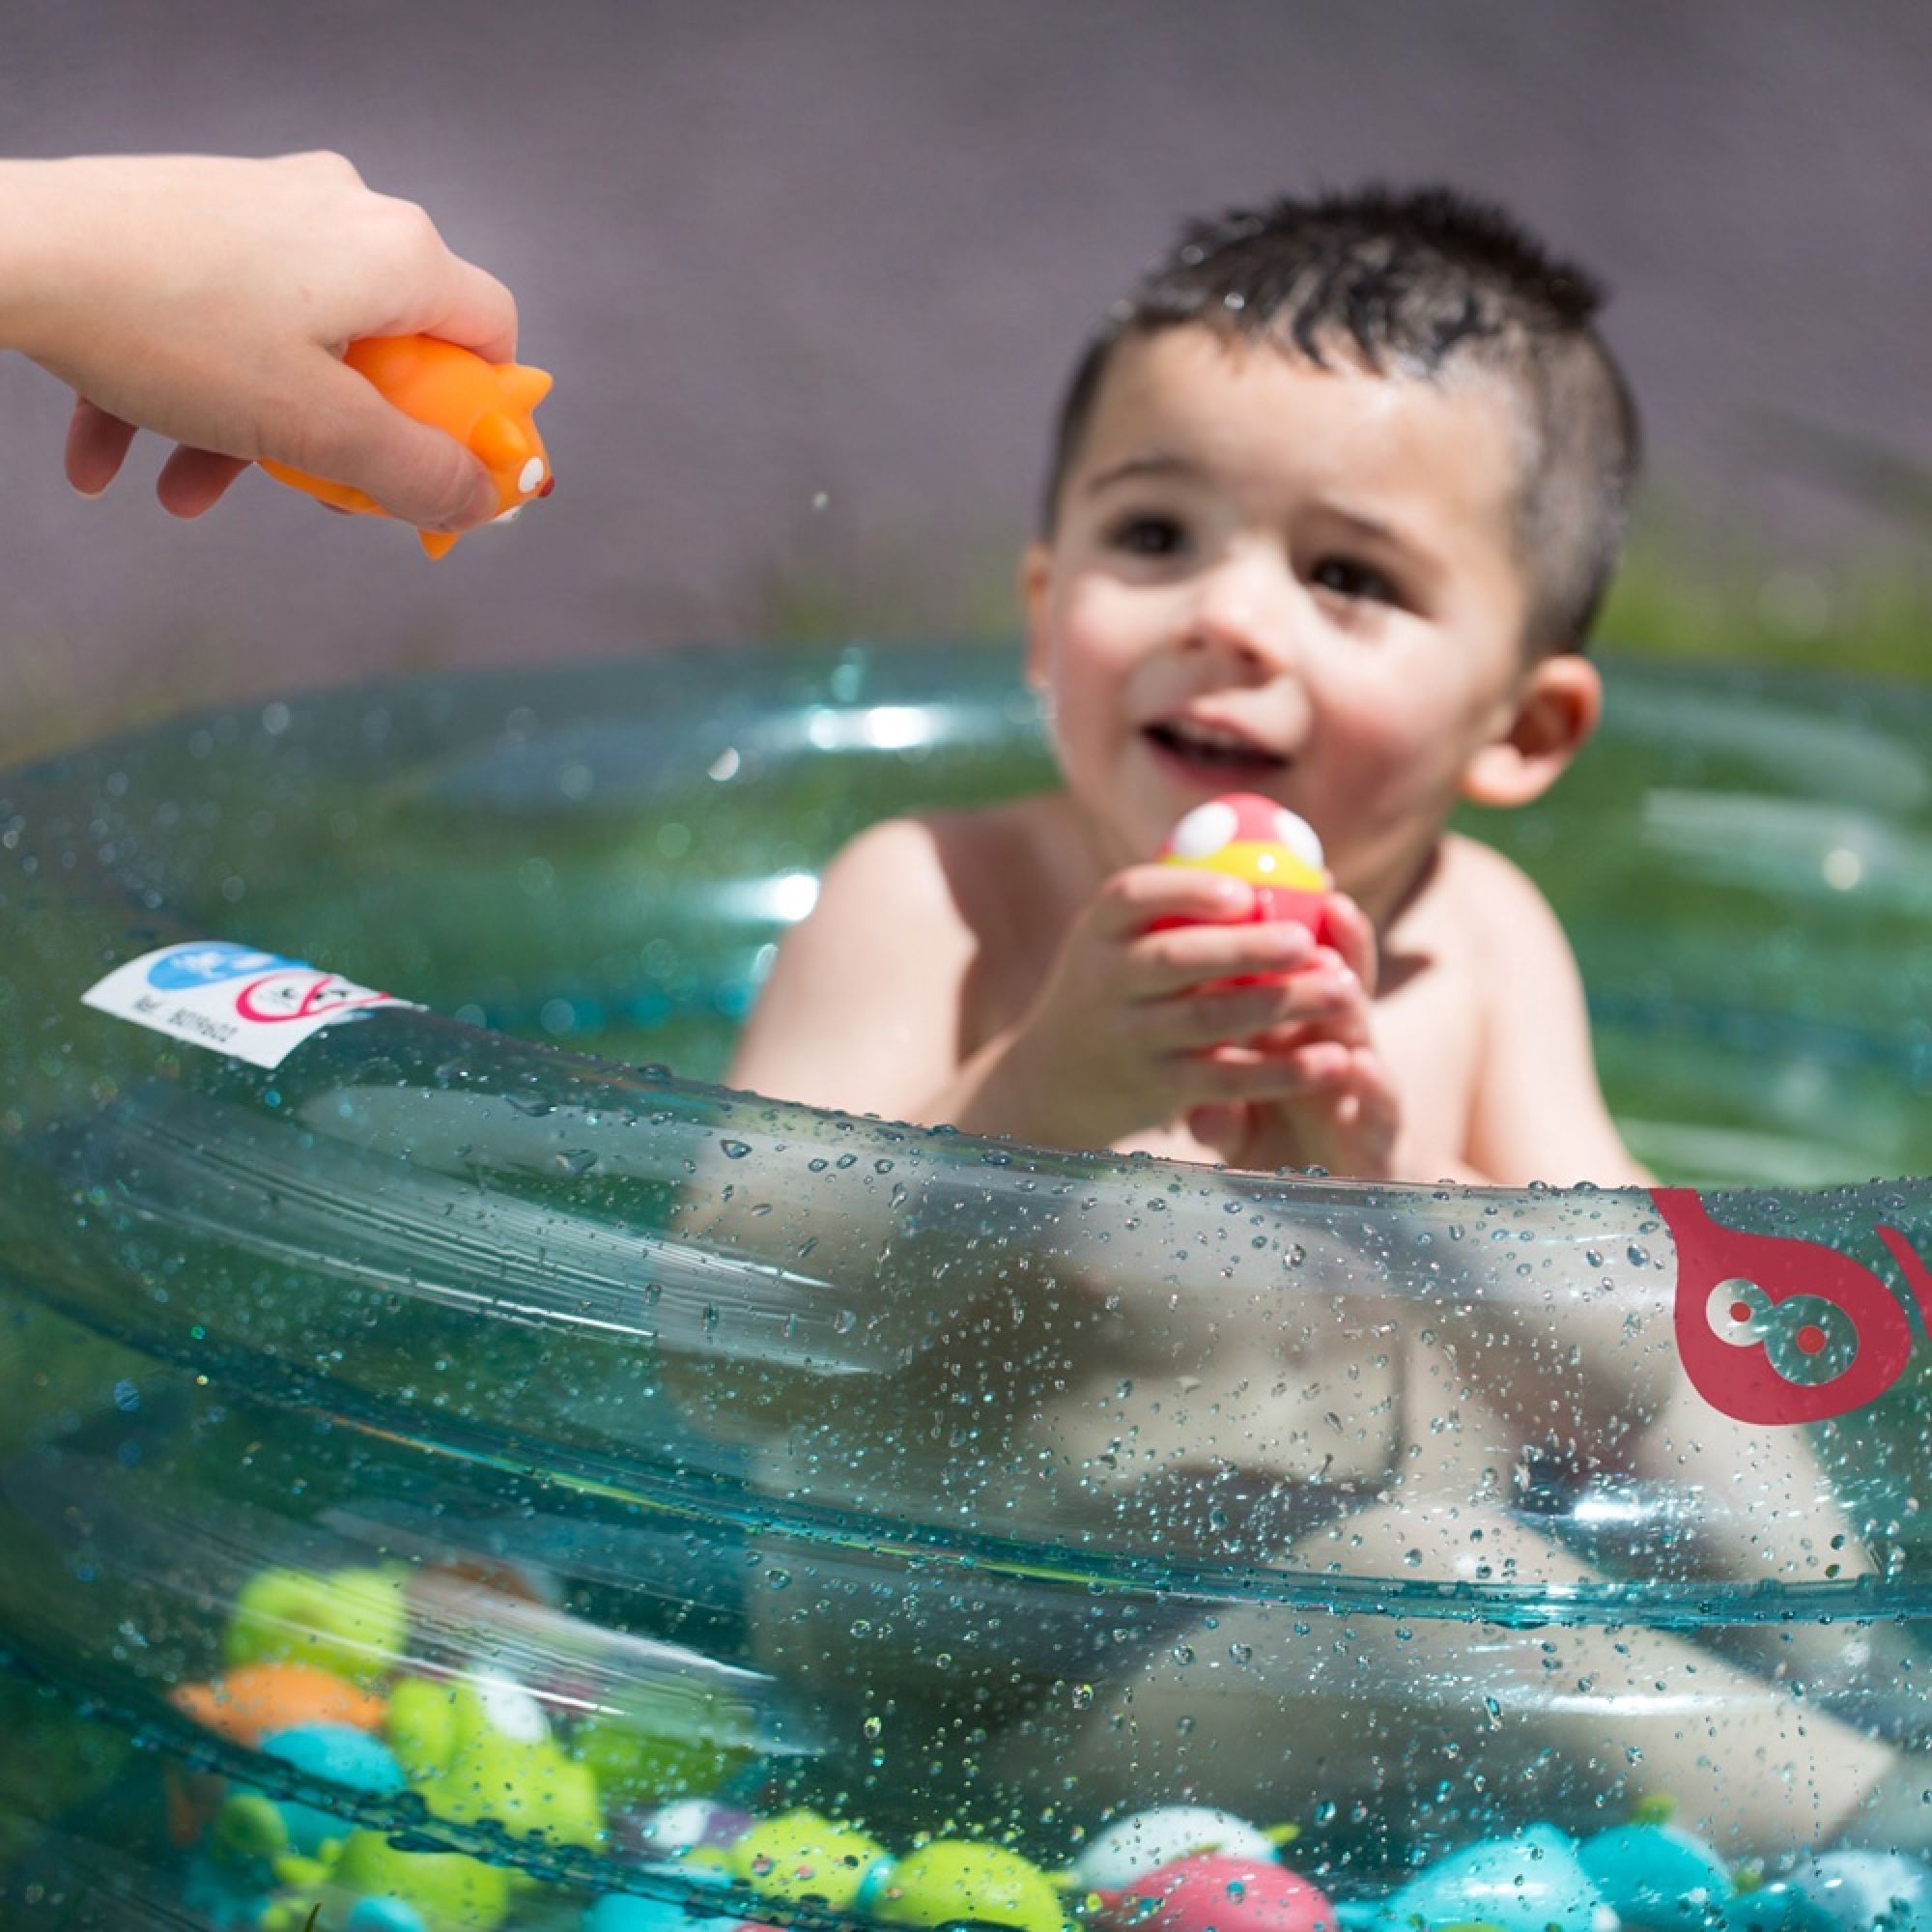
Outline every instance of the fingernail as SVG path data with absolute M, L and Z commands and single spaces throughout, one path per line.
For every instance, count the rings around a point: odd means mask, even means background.
M 96 489 L 87 489 L 71 482 L 70 486 L 75 496 L 85 500 L 92 501 L 99 500 L 105 493 L 105 486 Z
M 494 479 L 486 475 L 479 479 L 466 503 L 462 520 L 465 525 L 487 520 L 496 515 L 498 507 L 498 491 Z

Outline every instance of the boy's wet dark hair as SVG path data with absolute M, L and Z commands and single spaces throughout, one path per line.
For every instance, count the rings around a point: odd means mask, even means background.
M 1041 526 L 1052 534 L 1063 481 L 1081 445 L 1111 353 L 1122 340 L 1186 324 L 1204 326 L 1236 342 L 1266 343 L 1323 367 L 1350 353 L 1376 371 L 1429 380 L 1457 365 L 1492 372 L 1520 399 L 1526 442 L 1519 538 L 1531 589 L 1528 637 L 1536 649 L 1581 649 L 1599 610 L 1623 542 L 1639 454 L 1638 421 L 1629 388 L 1592 325 L 1604 293 L 1587 271 L 1551 256 L 1504 212 L 1437 186 L 1404 193 L 1378 188 L 1307 200 L 1291 199 L 1187 224 L 1175 250 L 1113 309 L 1078 363 L 1059 415 Z

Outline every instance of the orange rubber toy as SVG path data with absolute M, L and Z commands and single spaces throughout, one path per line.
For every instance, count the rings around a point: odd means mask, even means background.
M 550 496 L 554 482 L 531 413 L 552 387 L 552 377 L 542 370 L 513 363 L 491 364 L 469 350 L 439 339 L 419 335 L 366 338 L 351 343 L 343 358 L 404 413 L 452 436 L 481 461 L 497 483 L 500 514 L 512 514 L 531 498 Z M 266 460 L 261 466 L 272 476 L 337 508 L 357 513 L 387 515 L 365 492 Z M 457 532 L 419 530 L 424 549 L 432 558 L 442 556 L 458 540 Z

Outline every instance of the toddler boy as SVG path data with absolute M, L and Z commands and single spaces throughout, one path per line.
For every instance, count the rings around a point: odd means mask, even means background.
M 1614 1183 L 1637 1178 L 1599 1094 L 1577 970 L 1542 895 L 1506 860 L 1443 829 L 1458 800 L 1520 806 L 1553 783 L 1593 729 L 1601 684 L 1582 649 L 1622 536 L 1637 448 L 1626 386 L 1592 327 L 1596 288 L 1492 212 L 1430 191 L 1279 205 L 1194 227 L 1088 347 L 1062 410 L 1040 534 L 1023 562 L 1030 677 L 1046 698 L 1063 787 L 994 810 L 883 823 L 855 840 L 828 869 L 814 914 L 789 935 L 739 1050 L 732 1081 L 779 1096 L 1069 1148 L 1116 1148 L 1254 1168 L 1313 1165 L 1358 1178 Z M 1151 865 L 1165 833 L 1193 805 L 1236 789 L 1276 797 L 1315 826 L 1339 889 L 1336 949 L 1282 923 L 1153 926 L 1161 919 L 1225 920 L 1247 910 L 1249 888 L 1195 869 Z
M 1599 1094 L 1576 965 L 1541 895 L 1499 855 L 1444 830 L 1456 804 L 1524 805 L 1556 781 L 1597 723 L 1601 684 L 1583 649 L 1623 535 L 1638 443 L 1629 392 L 1593 326 L 1597 289 L 1494 212 L 1435 190 L 1290 202 L 1193 226 L 1088 346 L 1061 412 L 1040 533 L 1023 562 L 1030 675 L 1046 699 L 1062 786 L 1012 805 L 876 826 L 833 862 L 814 913 L 787 937 L 734 1065 L 733 1082 L 777 1097 L 1061 1146 L 1405 1181 L 1639 1182 Z M 807 1499 L 876 1466 L 893 1474 L 881 1503 L 960 1497 L 991 1527 L 1303 1573 L 1587 1584 L 1587 1567 L 1507 1509 L 1513 1477 L 1546 1457 L 1580 1482 L 1633 1476 L 1713 1496 L 1697 1575 L 1802 1578 L 1820 1559 L 1779 1523 L 1788 1504 L 1814 1536 L 1833 1511 L 1804 1443 L 1787 1431 L 1757 1440 L 1699 1404 L 1674 1366 L 1667 1306 L 1641 1282 L 1528 1315 L 1500 1300 L 1426 1321 L 1399 1292 L 1380 1301 L 1374 1259 L 1255 1295 L 1199 1269 L 1136 1270 L 1126 1238 L 1059 1255 L 1021 1311 L 1006 1276 L 976 1300 L 970 1255 L 944 1268 L 945 1340 L 885 1386 L 820 1414 L 758 1397 L 774 1492 Z M 844 1593 L 830 1558 L 759 1634 L 766 1659 L 813 1691 L 836 1732 L 883 1719 L 901 1765 L 1035 1784 L 1054 1765 L 1081 1812 L 1189 1796 L 1270 1818 L 1341 1806 L 1406 1831 L 1472 1831 L 1486 1806 L 1584 1826 L 1642 1790 L 1664 1789 L 1729 1852 L 1797 1847 L 1866 1819 L 1914 1816 L 1918 1784 L 1887 1747 L 1677 1636 L 1552 1626 L 1544 1643 L 1496 1646 L 1462 1621 L 1169 1605 L 1132 1631 L 1103 1603 L 1058 1628 L 1043 1592 L 913 1577 L 887 1612 L 864 1577 Z M 1266 793 L 1313 823 L 1338 886 L 1331 948 L 1292 923 L 1236 923 L 1250 889 L 1210 871 L 1152 864 L 1168 829 L 1195 805 L 1234 790 Z M 1733 1650 L 1802 1677 L 1843 1652 L 1830 1633 Z M 896 1634 L 855 1644 L 849 1597 Z M 833 1230 L 863 1272 L 876 1230 Z

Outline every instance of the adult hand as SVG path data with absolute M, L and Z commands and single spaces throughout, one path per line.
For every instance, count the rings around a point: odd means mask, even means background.
M 516 304 L 500 281 L 449 251 L 420 207 L 368 190 L 352 163 L 333 154 L 308 154 L 265 160 L 190 156 L 120 156 L 0 164 L 0 344 L 21 350 L 78 392 L 65 458 L 69 480 L 84 495 L 99 494 L 118 473 L 136 430 L 149 429 L 177 442 L 156 486 L 162 505 L 183 518 L 202 514 L 250 462 L 265 457 L 364 490 L 397 518 L 427 528 L 463 529 L 497 513 L 497 494 L 481 465 L 452 439 L 405 417 L 339 359 L 352 339 L 423 332 L 468 347 L 493 362 L 512 359 L 516 344 Z

